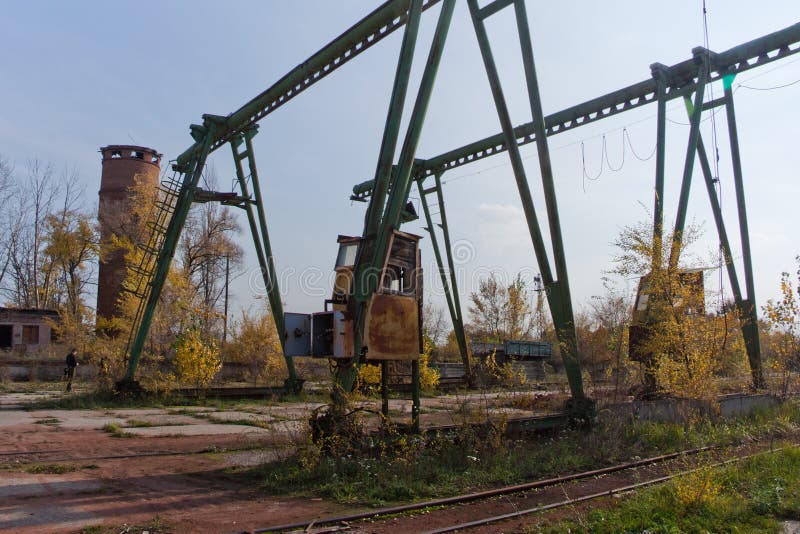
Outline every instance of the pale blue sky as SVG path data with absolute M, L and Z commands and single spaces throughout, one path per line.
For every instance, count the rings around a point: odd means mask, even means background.
M 87 190 L 87 204 L 95 204 L 100 174 L 99 146 L 132 143 L 154 147 L 171 160 L 191 144 L 188 127 L 205 113 L 228 115 L 379 4 L 358 0 L 106 2 L 3 1 L 0 23 L 0 153 L 22 169 L 26 160 L 35 157 L 77 169 Z M 255 143 L 277 264 L 286 281 L 283 285 L 288 311 L 317 311 L 327 296 L 337 234 L 360 234 L 364 205 L 348 201 L 351 185 L 373 176 L 401 35 L 399 31 L 264 120 Z M 550 113 L 646 78 L 652 62 L 671 64 L 688 58 L 692 47 L 703 44 L 702 0 L 527 2 L 544 107 Z M 620 165 L 623 127 L 639 155 L 650 155 L 655 143 L 655 105 L 550 138 L 574 300 L 578 308 L 603 290 L 601 278 L 614 251 L 610 245 L 621 227 L 650 217 L 641 205 L 651 208 L 654 160 L 637 161 L 628 147 L 621 171 L 604 173 L 595 181 L 583 180 L 582 142 L 588 174 L 597 175 L 604 133 L 611 165 Z M 800 252 L 796 231 L 800 224 L 797 146 L 799 84 L 776 91 L 737 90 L 736 97 L 759 304 L 777 293 L 779 272 L 794 269 L 794 256 Z M 459 266 L 464 298 L 482 273 L 499 270 L 511 277 L 521 270 L 537 271 L 507 156 L 500 155 L 445 174 L 445 192 L 453 237 L 471 256 Z M 429 157 L 500 131 L 465 3 L 459 1 L 417 157 Z M 800 4 L 795 0 L 708 0 L 710 47 L 717 52 L 800 21 Z M 519 53 L 510 12 L 504 12 L 488 24 L 516 124 L 529 121 Z M 668 129 L 667 220 L 673 219 L 688 127 L 670 122 Z M 736 83 L 769 88 L 800 79 L 800 63 L 797 56 L 745 74 Z M 706 226 L 706 239 L 696 250 L 702 257 L 716 248 L 716 234 L 702 183 L 695 180 L 689 217 Z M 736 228 L 734 193 L 723 117 L 716 122 L 720 139 L 722 195 L 730 232 Z M 418 78 L 439 7 L 425 15 L 414 81 Z M 537 206 L 543 211 L 534 147 L 522 148 Z M 211 158 L 224 186 L 233 176 L 229 150 L 221 149 Z M 425 239 L 426 286 L 435 291 L 433 256 Z M 237 281 L 236 292 L 242 305 L 252 302 L 246 276 Z M 668 117 L 677 122 L 686 122 L 682 104 L 672 102 Z M 704 122 L 703 133 L 710 144 L 711 121 Z M 419 223 L 411 223 L 406 230 L 424 234 Z

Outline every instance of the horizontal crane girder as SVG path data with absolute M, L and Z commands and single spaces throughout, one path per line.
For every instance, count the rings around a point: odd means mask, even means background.
M 737 46 L 717 55 L 702 48 L 693 49 L 694 57 L 669 67 L 660 66 L 666 77 L 667 86 L 666 99 L 671 100 L 692 93 L 696 88 L 697 65 L 696 58 L 705 54 L 710 54 L 710 83 L 728 75 L 735 75 L 800 52 L 800 22 L 784 29 Z M 548 136 L 559 134 L 596 121 L 655 102 L 657 98 L 657 81 L 651 78 L 549 115 L 545 117 L 546 131 Z M 415 174 L 416 178 L 431 176 L 508 150 L 501 132 L 491 136 L 425 160 L 417 167 Z M 519 146 L 535 142 L 534 124 L 531 122 L 518 126 L 514 130 Z

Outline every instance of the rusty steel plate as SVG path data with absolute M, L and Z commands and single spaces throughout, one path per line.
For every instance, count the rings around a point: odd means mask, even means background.
M 413 360 L 419 358 L 419 313 L 417 300 L 413 297 L 397 295 L 375 294 L 371 298 L 367 312 L 365 334 L 365 342 L 368 348 L 367 359 L 374 360 Z

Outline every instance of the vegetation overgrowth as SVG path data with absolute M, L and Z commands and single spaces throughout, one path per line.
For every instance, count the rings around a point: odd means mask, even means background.
M 351 436 L 337 438 L 322 444 L 305 443 L 293 455 L 281 461 L 234 473 L 261 483 L 266 491 L 277 494 L 311 495 L 330 498 L 342 503 L 378 506 L 389 503 L 447 496 L 494 486 L 508 484 L 624 462 L 636 458 L 710 445 L 728 446 L 755 440 L 776 440 L 800 434 L 800 403 L 788 401 L 776 408 L 757 412 L 745 418 L 713 421 L 705 419 L 679 424 L 635 421 L 618 417 L 605 417 L 590 430 L 569 429 L 517 439 L 505 438 L 503 424 L 479 428 L 466 425 L 458 431 L 430 438 L 389 433 L 381 438 L 368 435 L 357 441 Z
M 722 468 L 707 467 L 677 478 L 666 484 L 641 491 L 614 507 L 597 507 L 578 518 L 530 528 L 529 532 L 553 534 L 560 533 L 576 534 L 581 533 L 606 534 L 651 532 L 656 533 L 687 532 L 786 532 L 781 523 L 785 520 L 800 520 L 800 448 L 792 447 L 772 453 L 751 458 L 735 465 Z

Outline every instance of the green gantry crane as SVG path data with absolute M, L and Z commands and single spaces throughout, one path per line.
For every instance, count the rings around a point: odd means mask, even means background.
M 353 189 L 353 198 L 369 201 L 353 271 L 353 352 L 349 364 L 338 367 L 336 376 L 337 390 L 350 391 L 365 353 L 364 333 L 368 304 L 381 281 L 368 273 L 382 272 L 390 252 L 390 243 L 403 222 L 403 215 L 413 183 L 417 185 L 462 358 L 469 373 L 468 354 L 441 184 L 444 172 L 504 152 L 509 154 L 571 390 L 566 410 L 571 417 L 584 419 L 592 415 L 595 403 L 584 394 L 576 340 L 573 311 L 548 142 L 548 137 L 654 102 L 658 105 L 654 224 L 654 235 L 662 235 L 664 190 L 666 102 L 676 98 L 688 99 L 691 123 L 675 229 L 683 229 L 695 155 L 700 160 L 743 329 L 755 387 L 763 386 L 748 232 L 731 82 L 738 73 L 788 57 L 800 51 L 800 23 L 718 54 L 702 48 L 693 49 L 693 58 L 672 66 L 651 65 L 652 78 L 547 116 L 543 116 L 525 0 L 495 0 L 480 8 L 476 0 L 466 1 L 502 129 L 499 133 L 428 159 L 417 159 L 417 147 L 456 4 L 456 0 L 389 0 L 239 109 L 227 116 L 203 115 L 202 124 L 190 127 L 193 144 L 174 161 L 172 178 L 163 183 L 161 199 L 154 214 L 150 241 L 142 246 L 144 254 L 140 264 L 130 267 L 141 274 L 139 287 L 129 289 L 142 299 L 127 347 L 127 372 L 118 385 L 122 389 L 135 387 L 136 372 L 152 318 L 192 202 L 218 201 L 245 210 L 275 323 L 280 336 L 288 371 L 286 388 L 296 390 L 303 384 L 286 349 L 284 319 L 252 141 L 258 130 L 258 122 L 395 31 L 404 28 L 403 36 L 374 179 Z M 720 105 L 726 108 L 733 158 L 747 295 L 741 291 L 699 127 L 701 114 Z M 485 25 L 485 20 L 506 8 L 513 8 L 521 50 L 532 121 L 514 127 L 506 102 Z M 435 32 L 399 153 L 397 147 L 421 18 L 434 5 L 440 5 Z M 232 149 L 239 190 L 232 193 L 205 192 L 197 186 L 209 154 L 227 144 Z M 520 146 L 536 142 L 553 258 L 551 262 L 520 153 Z M 705 85 L 720 79 L 725 83 L 724 97 L 704 103 Z M 435 193 L 442 221 L 434 222 L 426 197 Z M 444 247 L 437 238 L 437 227 L 441 228 Z

